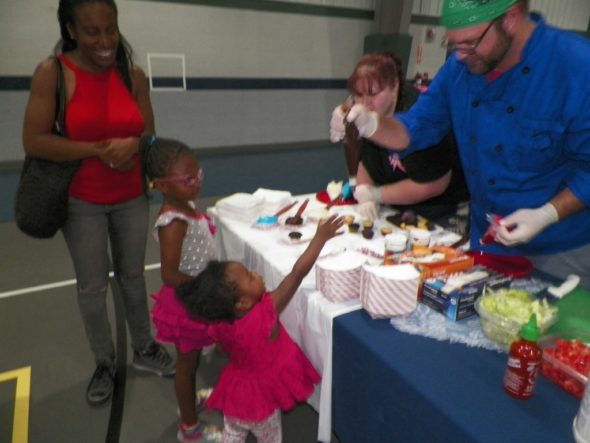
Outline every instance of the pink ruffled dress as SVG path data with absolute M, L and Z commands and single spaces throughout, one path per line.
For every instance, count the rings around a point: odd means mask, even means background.
M 220 343 L 229 356 L 229 362 L 222 371 L 207 404 L 208 408 L 221 410 L 225 416 L 247 421 L 260 421 L 266 419 L 277 409 L 285 411 L 306 400 L 312 394 L 314 387 L 321 379 L 319 375 L 305 355 L 288 334 L 280 322 L 272 298 L 266 292 L 260 301 L 243 317 L 232 323 L 217 323 L 209 327 L 210 335 Z M 271 339 L 272 331 L 276 324 L 279 328 L 278 338 Z
M 214 343 L 207 333 L 208 324 L 201 320 L 191 315 L 178 298 L 174 289 L 165 285 L 158 292 L 151 295 L 155 302 L 151 310 L 151 315 L 156 331 L 156 340 L 175 345 L 183 353 L 199 350 Z M 170 211 L 161 214 L 156 221 L 153 232 L 154 238 L 159 242 L 159 228 L 167 225 L 177 218 L 187 223 L 187 231 L 183 242 L 179 270 L 191 276 L 197 276 L 204 268 L 209 260 L 216 259 L 216 251 L 213 237 L 215 229 L 206 215 L 196 211 L 193 217 L 180 212 Z

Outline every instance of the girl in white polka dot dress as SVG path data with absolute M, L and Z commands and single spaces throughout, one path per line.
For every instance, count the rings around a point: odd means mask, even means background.
M 156 189 L 163 195 L 163 202 L 153 230 L 154 237 L 160 246 L 162 288 L 152 296 L 155 301 L 151 314 L 156 330 L 156 340 L 175 345 L 177 352 L 175 390 L 180 413 L 180 421 L 177 436 L 180 442 L 216 441 L 218 434 L 213 427 L 203 425 L 197 416 L 205 399 L 197 399 L 195 378 L 202 349 L 213 343 L 207 334 L 207 323 L 189 314 L 174 290 L 182 283 L 198 275 L 210 260 L 217 258 L 214 240 L 215 228 L 208 216 L 197 209 L 194 203 L 200 193 L 203 171 L 196 157 L 185 144 L 175 140 L 145 136 L 139 141 L 143 169 L 152 189 Z

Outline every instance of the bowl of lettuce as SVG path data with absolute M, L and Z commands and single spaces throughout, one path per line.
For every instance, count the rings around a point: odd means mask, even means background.
M 532 313 L 536 314 L 538 326 L 542 334 L 558 320 L 558 308 L 552 305 L 545 299 L 537 299 L 527 291 L 516 289 L 501 288 L 496 290 L 488 290 L 475 301 L 475 309 L 479 315 L 482 328 L 484 333 L 488 338 L 507 350 L 513 342 L 518 339 L 521 326 L 529 320 Z

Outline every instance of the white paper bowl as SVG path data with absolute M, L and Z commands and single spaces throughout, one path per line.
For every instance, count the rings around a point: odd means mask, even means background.
M 361 269 L 366 260 L 364 256 L 351 252 L 347 252 L 334 256 L 327 257 L 316 262 L 316 287 L 321 292 L 324 297 L 333 302 L 341 302 L 359 297 L 360 287 Z
M 413 265 L 406 265 L 378 266 L 363 266 L 361 276 L 361 282 L 360 295 L 363 308 L 374 318 L 390 318 L 395 316 L 408 314 L 416 310 L 420 278 L 420 273 Z

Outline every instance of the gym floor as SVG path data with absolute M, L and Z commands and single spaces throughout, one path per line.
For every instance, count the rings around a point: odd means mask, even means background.
M 130 364 L 132 355 L 126 332 L 119 325 L 121 318 L 109 292 L 109 313 L 118 355 L 126 364 L 120 363 L 116 390 L 112 401 L 100 407 L 90 407 L 85 400 L 86 386 L 94 370 L 93 358 L 88 346 L 76 302 L 74 274 L 66 246 L 61 234 L 50 240 L 36 240 L 23 235 L 13 223 L 0 223 L 0 238 L 4 253 L 0 257 L 0 443 L 68 443 L 72 442 L 171 443 L 176 441 L 177 422 L 176 403 L 172 378 L 161 378 L 135 370 Z M 284 441 L 288 443 L 311 443 L 317 441 L 317 413 L 306 403 L 283 415 Z M 226 359 L 220 352 L 212 352 L 202 358 L 197 377 L 197 387 L 212 386 Z M 161 286 L 157 245 L 149 235 L 145 277 L 149 294 Z M 205 420 L 222 425 L 222 416 L 216 412 L 207 411 L 202 415 Z M 151 225 L 157 213 L 158 205 L 151 205 Z M 203 201 L 199 203 L 203 210 L 215 201 Z M 250 435 L 248 443 L 256 441 Z

